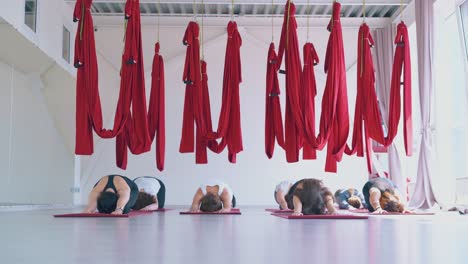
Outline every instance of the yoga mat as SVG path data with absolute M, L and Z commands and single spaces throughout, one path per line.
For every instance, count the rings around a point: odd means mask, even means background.
M 266 209 L 264 210 L 269 212 L 276 213 L 291 213 L 294 211 L 289 209 L 287 210 L 274 209 L 268 208 L 270 209 Z
M 89 217 L 100 217 L 119 218 L 124 218 L 133 217 L 141 215 L 147 215 L 153 213 L 150 211 L 132 211 L 128 214 L 125 214 L 117 215 L 101 213 L 78 213 L 62 214 L 58 214 L 54 215 L 54 217 L 63 218 L 70 218 Z
M 216 212 L 203 212 L 193 213 L 188 211 L 180 212 L 178 213 L 181 215 L 239 215 L 241 214 L 240 209 L 234 208 L 229 212 L 220 213 Z
M 433 215 L 436 213 L 425 213 L 421 212 L 423 213 L 391 213 L 379 214 L 367 213 L 367 215 L 376 216 L 395 215 L 400 215 L 409 216 L 426 215 Z
M 165 212 L 173 210 L 174 209 L 166 208 L 162 208 L 158 209 L 149 211 L 147 212 Z
M 271 215 L 278 217 L 286 219 L 333 219 L 337 220 L 342 219 L 348 220 L 353 219 L 368 219 L 368 215 L 333 215 L 309 215 L 295 216 L 291 214 L 288 214 L 274 213 Z
M 350 210 L 343 210 L 346 211 L 354 213 L 369 213 L 368 209 L 354 209 Z

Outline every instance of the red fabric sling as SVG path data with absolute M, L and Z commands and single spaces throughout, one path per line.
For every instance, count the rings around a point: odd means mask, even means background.
M 213 138 L 212 133 L 213 129 L 212 124 L 211 110 L 210 103 L 208 83 L 207 67 L 207 63 L 202 60 L 201 63 L 201 97 L 200 95 L 202 108 L 201 117 L 203 118 L 203 122 L 204 126 L 197 134 L 196 150 L 197 156 L 197 163 L 201 163 L 204 164 L 208 162 L 207 157 L 208 137 L 211 135 Z
M 413 135 L 412 116 L 412 100 L 411 87 L 412 83 L 411 74 L 411 67 L 410 46 L 407 26 L 402 21 L 397 27 L 397 33 L 395 41 L 396 47 L 395 52 L 394 65 L 392 75 L 391 89 L 399 90 L 401 85 L 403 85 L 404 101 L 404 136 L 405 148 L 407 156 L 411 156 L 412 154 Z M 403 74 L 403 83 L 400 81 Z M 396 122 L 396 129 L 398 126 L 398 122 Z M 392 106 L 391 102 L 390 106 Z
M 315 49 L 314 45 L 311 43 L 306 43 L 303 48 L 304 64 L 302 74 L 302 83 L 303 105 L 304 117 L 305 123 L 305 127 L 310 127 L 312 135 L 315 135 L 315 99 L 317 92 L 316 82 L 314 68 L 319 62 L 319 58 Z M 303 159 L 316 159 L 316 149 L 306 140 L 304 140 L 303 153 Z
M 363 137 L 365 138 L 366 144 L 365 148 L 369 173 L 372 172 L 371 159 L 372 147 L 372 143 L 369 137 L 369 132 L 376 131 L 383 137 L 383 133 L 376 92 L 375 91 L 375 77 L 371 51 L 374 41 L 370 33 L 370 30 L 367 24 L 362 24 L 359 30 L 358 37 L 357 81 L 357 95 L 356 100 L 353 132 L 352 147 L 346 146 L 346 154 L 351 155 L 356 154 L 361 157 L 364 156 L 364 146 Z
M 275 141 L 277 141 L 280 146 L 284 148 L 284 138 L 281 108 L 280 100 L 279 99 L 280 91 L 277 72 L 277 66 L 278 60 L 274 44 L 272 41 L 269 48 L 267 62 L 266 87 L 266 93 L 265 97 L 266 101 L 265 118 L 265 152 L 268 158 L 272 158 L 275 146 Z
M 186 85 L 184 109 L 182 135 L 179 151 L 182 153 L 193 153 L 195 150 L 195 143 L 194 138 L 195 129 L 194 124 L 197 128 L 196 133 L 197 150 L 196 153 L 196 163 L 199 164 L 207 163 L 206 150 L 201 152 L 200 153 L 201 145 L 207 133 L 203 118 L 203 103 L 202 84 L 201 79 L 202 77 L 200 57 L 199 28 L 198 23 L 191 21 L 186 30 L 183 42 L 187 47 L 185 65 L 184 69 L 183 80 Z
M 240 114 L 240 109 L 239 86 L 242 81 L 241 70 L 240 48 L 242 44 L 242 40 L 235 21 L 229 21 L 227 28 L 228 39 L 226 49 L 224 71 L 223 84 L 222 103 L 221 112 L 219 118 L 217 131 L 213 135 L 209 136 L 210 139 L 215 138 L 221 138 L 221 142 L 219 143 L 213 140 L 209 141 L 209 146 L 212 151 L 216 153 L 221 153 L 227 145 L 228 151 L 228 160 L 232 163 L 236 163 L 236 155 L 243 150 Z
M 315 123 L 311 115 L 313 107 L 310 103 L 310 95 L 306 96 L 305 100 L 301 101 L 300 92 L 306 92 L 309 88 L 305 88 L 310 84 L 307 83 L 300 88 L 301 83 L 300 62 L 296 31 L 297 25 L 294 17 L 295 9 L 294 4 L 288 1 L 285 8 L 285 13 L 278 55 L 280 63 L 285 53 L 286 75 L 286 97 L 285 148 L 288 163 L 298 161 L 298 153 L 304 142 L 307 146 L 306 157 L 311 155 L 310 148 L 322 150 L 328 141 L 327 159 L 325 170 L 329 172 L 337 172 L 336 163 L 341 160 L 344 152 L 349 131 L 349 117 L 347 101 L 346 80 L 346 74 L 342 33 L 340 18 L 341 5 L 335 1 L 333 7 L 333 15 L 328 28 L 331 32 L 327 48 L 325 63 L 325 71 L 328 75 L 322 103 L 322 111 L 320 121 L 319 135 L 315 137 Z M 307 109 L 305 112 L 302 107 Z
M 148 133 L 148 128 L 146 114 L 146 106 L 143 65 L 141 47 L 141 32 L 139 6 L 139 0 L 127 0 L 125 11 L 128 22 L 125 34 L 125 48 L 122 61 L 120 93 L 112 131 L 103 128 L 102 113 L 98 88 L 98 73 L 93 23 L 90 9 L 92 0 L 77 0 L 74 11 L 74 21 L 81 21 L 75 42 L 75 55 L 74 64 L 77 69 L 76 130 L 76 139 L 75 154 L 80 155 L 89 155 L 93 153 L 93 145 L 92 128 L 101 138 L 109 138 L 116 137 L 125 129 L 129 134 L 117 139 L 117 165 L 124 167 L 125 160 L 124 145 L 128 145 L 133 153 L 138 154 L 149 151 L 151 142 Z
M 363 135 L 366 142 L 366 155 L 369 173 L 372 171 L 372 163 L 371 159 L 372 151 L 372 139 L 385 146 L 391 145 L 397 133 L 401 113 L 401 109 L 400 81 L 402 73 L 404 73 L 404 83 L 405 131 L 405 146 L 407 151 L 407 155 L 411 155 L 411 150 L 407 146 L 412 144 L 411 100 L 411 73 L 409 46 L 407 28 L 402 22 L 398 27 L 396 41 L 397 47 L 396 47 L 391 86 L 388 128 L 387 136 L 385 136 L 380 115 L 377 96 L 375 89 L 375 81 L 374 68 L 371 51 L 371 47 L 374 43 L 369 27 L 365 24 L 360 27 L 358 41 L 358 64 L 357 87 L 357 94 L 354 127 L 352 144 L 351 148 L 347 147 L 346 152 L 349 156 L 357 152 L 358 156 L 363 156 Z
M 155 53 L 152 66 L 152 81 L 151 90 L 148 113 L 148 118 L 149 134 L 152 141 L 156 138 L 156 166 L 161 172 L 164 168 L 165 152 L 165 87 L 164 64 L 164 58 L 159 54 L 160 44 L 156 42 L 155 47 Z
M 125 45 L 124 52 L 122 56 L 121 81 L 121 87 L 130 87 L 131 93 L 131 99 L 130 103 L 132 109 L 131 113 L 129 111 L 125 127 L 125 133 L 121 133 L 117 134 L 116 145 L 116 150 L 117 166 L 126 170 L 127 156 L 127 146 L 133 154 L 139 154 L 150 151 L 151 145 L 151 140 L 149 134 L 147 115 L 145 87 L 144 72 L 144 64 L 143 60 L 140 13 L 139 0 L 127 0 L 125 8 L 126 29 L 125 36 Z
M 299 159 L 299 151 L 302 146 L 302 136 L 304 129 L 304 121 L 302 112 L 300 99 L 301 73 L 301 62 L 299 53 L 299 49 L 297 33 L 297 23 L 295 17 L 296 6 L 291 1 L 287 1 L 285 8 L 284 18 L 278 53 L 278 61 L 277 68 L 281 67 L 283 56 L 285 57 L 286 79 L 286 98 L 285 121 L 285 149 L 287 162 L 297 162 Z

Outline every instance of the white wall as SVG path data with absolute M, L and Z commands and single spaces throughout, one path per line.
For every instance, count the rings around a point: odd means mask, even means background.
M 37 17 L 36 32 L 33 32 L 28 26 L 24 24 L 24 18 L 25 0 L 1 0 L 0 17 L 11 25 L 24 36 L 71 74 L 75 73 L 75 69 L 62 58 L 62 34 L 64 25 L 69 29 L 71 37 L 71 59 L 73 59 L 73 45 L 76 32 L 76 26 L 72 21 L 72 17 L 73 11 L 70 5 L 66 4 L 64 0 L 37 0 Z
M 327 185 L 333 188 L 353 186 L 361 188 L 367 177 L 365 159 L 345 156 L 338 169 L 338 174 L 324 174 L 325 152 L 320 153 L 317 161 L 304 161 L 294 164 L 286 164 L 284 152 L 277 148 L 273 159 L 269 161 L 264 153 L 264 95 L 267 51 L 271 37 L 269 31 L 264 28 L 248 28 L 242 31 L 243 43 L 241 50 L 244 81 L 241 86 L 241 115 L 244 146 L 244 151 L 238 155 L 237 165 L 230 164 L 227 160 L 227 152 L 217 155 L 209 153 L 209 165 L 195 165 L 194 154 L 179 154 L 178 149 L 180 141 L 184 95 L 184 86 L 181 81 L 184 61 L 184 48 L 180 41 L 168 43 L 164 40 L 181 40 L 185 27 L 172 27 L 161 33 L 162 49 L 163 56 L 168 48 L 173 56 L 166 63 L 166 161 L 164 173 L 156 171 L 154 147 L 150 153 L 138 156 L 129 156 L 128 171 L 120 171 L 115 165 L 115 140 L 101 140 L 95 151 L 95 155 L 82 158 L 82 198 L 86 202 L 88 192 L 100 177 L 113 173 L 120 173 L 132 178 L 144 175 L 161 177 L 168 184 L 167 204 L 188 205 L 198 184 L 214 179 L 223 180 L 232 186 L 240 204 L 247 205 L 265 205 L 275 203 L 272 196 L 274 185 L 285 178 L 295 180 L 306 177 L 312 177 L 324 179 Z M 212 37 L 206 47 L 206 59 L 208 63 L 209 84 L 213 121 L 217 125 L 220 108 L 222 88 L 222 79 L 226 41 L 225 35 L 216 37 L 216 34 L 208 32 Z M 357 28 L 344 31 L 347 65 L 352 66 L 356 58 L 356 44 Z M 311 39 L 317 46 L 320 58 L 323 62 L 328 33 L 323 29 L 314 28 L 311 33 Z M 106 44 L 116 40 L 109 37 L 114 28 L 99 28 L 97 35 L 99 53 L 104 54 L 109 52 Z M 355 90 L 355 67 L 351 67 L 348 78 L 349 106 L 351 122 L 354 112 Z M 110 107 L 104 111 L 114 111 L 116 102 L 115 95 L 118 91 L 117 85 L 112 91 L 103 92 L 101 88 L 101 100 Z M 118 72 L 107 66 L 107 62 L 100 58 L 100 79 L 118 76 Z M 151 38 L 146 36 L 149 40 L 144 42 L 145 61 L 151 60 L 153 55 Z M 323 93 L 324 84 L 323 63 L 316 69 L 319 80 L 319 95 Z M 306 30 L 300 29 L 300 44 L 305 42 Z M 150 74 L 146 74 L 147 94 L 149 95 Z M 145 28 L 143 32 L 151 32 L 155 33 L 155 28 Z M 174 45 L 179 45 L 178 52 L 174 51 Z M 150 65 L 146 65 L 146 72 L 150 71 Z M 106 126 L 112 127 L 112 119 Z
M 70 190 L 73 183 L 73 156 L 67 149 L 62 138 L 59 134 L 49 112 L 41 91 L 41 80 L 31 75 L 26 75 L 16 70 L 12 67 L 0 61 L 0 119 L 2 124 L 0 128 L 0 166 L 3 170 L 0 174 L 0 203 L 72 203 L 72 196 Z

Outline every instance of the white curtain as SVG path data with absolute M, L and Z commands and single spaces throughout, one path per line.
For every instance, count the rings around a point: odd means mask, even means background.
M 374 56 L 376 76 L 376 82 L 377 94 L 380 102 L 383 107 L 381 108 L 384 121 L 386 126 L 388 125 L 389 111 L 389 99 L 391 84 L 391 79 L 393 60 L 393 49 L 395 26 L 393 25 L 388 25 L 387 27 L 380 29 L 375 29 L 374 34 L 375 45 L 374 52 Z M 388 147 L 388 158 L 389 178 L 395 183 L 402 194 L 406 196 L 406 191 L 407 185 L 406 178 L 403 174 L 400 158 L 395 142 Z
M 418 53 L 419 83 L 421 117 L 422 125 L 421 134 L 422 134 L 417 176 L 414 194 L 412 196 L 409 204 L 410 208 L 419 209 L 431 209 L 437 202 L 433 189 L 432 182 L 435 161 L 433 128 L 432 121 L 434 76 L 433 78 L 434 54 L 434 18 L 433 1 L 421 0 L 415 0 Z

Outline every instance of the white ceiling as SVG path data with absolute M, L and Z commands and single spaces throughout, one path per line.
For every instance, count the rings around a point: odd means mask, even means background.
M 153 16 L 157 15 L 168 16 L 193 16 L 194 13 L 200 14 L 204 13 L 208 17 L 217 17 L 230 16 L 232 12 L 236 16 L 280 16 L 284 13 L 285 1 L 257 0 L 247 0 L 235 1 L 233 6 L 231 1 L 207 0 L 202 3 L 201 1 L 183 0 L 174 1 L 140 0 L 140 6 L 142 16 Z M 367 17 L 391 17 L 399 11 L 401 4 L 401 0 L 342 0 L 342 17 L 362 17 L 363 13 L 363 3 L 365 2 Z M 297 16 L 305 16 L 309 15 L 315 17 L 327 16 L 331 15 L 331 1 L 327 0 L 299 0 L 294 1 L 297 11 Z M 125 6 L 125 0 L 94 0 L 92 7 L 92 11 L 94 15 L 103 16 L 113 16 L 122 14 Z M 64 0 L 69 3 L 74 5 L 75 0 Z M 406 6 L 408 0 L 402 1 Z

